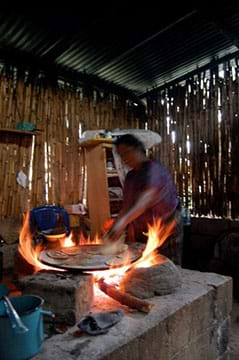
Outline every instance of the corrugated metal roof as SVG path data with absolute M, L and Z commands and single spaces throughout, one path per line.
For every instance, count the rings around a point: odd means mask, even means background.
M 85 4 L 80 10 L 70 7 L 53 9 L 37 8 L 18 11 L 0 11 L 0 55 L 4 53 L 5 49 L 14 50 L 14 57 L 24 54 L 24 59 L 36 59 L 40 64 L 44 62 L 55 66 L 59 69 L 65 69 L 95 76 L 107 81 L 128 89 L 140 95 L 151 89 L 165 84 L 209 63 L 214 59 L 237 52 L 239 45 L 239 7 L 235 5 L 231 6 L 224 5 L 210 12 L 197 5 L 183 5 L 182 1 L 178 6 L 170 4 L 159 10 L 149 1 L 144 4 L 133 6 L 123 2 L 108 4 Z

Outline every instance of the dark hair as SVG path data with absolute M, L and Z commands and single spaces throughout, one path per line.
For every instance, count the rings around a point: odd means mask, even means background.
M 136 137 L 133 135 L 129 134 L 125 134 L 118 137 L 117 138 L 114 142 L 114 143 L 116 146 L 117 147 L 122 144 L 126 145 L 130 147 L 132 147 L 140 151 L 145 154 L 146 151 L 145 148 L 144 144 Z

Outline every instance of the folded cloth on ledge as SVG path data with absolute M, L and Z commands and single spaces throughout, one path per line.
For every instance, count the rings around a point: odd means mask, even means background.
M 117 323 L 121 320 L 124 314 L 122 310 L 116 310 L 114 311 L 93 313 L 86 316 L 81 319 L 77 324 L 77 325 L 82 331 L 88 333 L 86 334 L 95 335 L 104 334 L 108 332 L 108 329 Z

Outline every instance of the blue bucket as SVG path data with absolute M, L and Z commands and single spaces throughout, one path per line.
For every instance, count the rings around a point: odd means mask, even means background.
M 41 297 L 33 295 L 22 295 L 24 296 L 10 297 L 9 299 L 15 308 L 23 323 L 23 324 L 30 330 L 24 333 L 17 333 L 12 327 L 4 306 L 3 301 L 0 301 L 0 360 L 25 360 L 31 358 L 41 350 L 44 338 L 43 321 L 42 314 L 53 316 L 51 312 L 42 310 L 41 307 L 44 301 Z

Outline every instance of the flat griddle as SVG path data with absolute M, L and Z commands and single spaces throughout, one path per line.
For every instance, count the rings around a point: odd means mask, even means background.
M 50 249 L 46 249 L 40 252 L 39 257 L 39 261 L 50 266 L 70 270 L 86 271 L 107 270 L 113 267 L 115 268 L 120 267 L 126 263 L 132 263 L 141 257 L 145 245 L 141 243 L 133 243 L 128 245 L 128 249 L 121 253 L 116 255 L 104 255 L 100 254 L 103 245 L 81 245 L 72 247 L 64 248 Z

